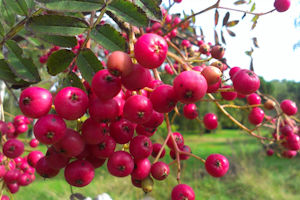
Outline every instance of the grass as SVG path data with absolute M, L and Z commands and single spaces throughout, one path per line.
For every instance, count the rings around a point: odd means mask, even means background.
M 183 163 L 182 182 L 188 184 L 194 188 L 197 200 L 272 200 L 291 200 L 300 199 L 300 190 L 298 189 L 300 184 L 300 170 L 299 157 L 290 160 L 276 157 L 267 157 L 261 146 L 257 140 L 248 136 L 243 132 L 232 130 L 222 130 L 214 134 L 210 134 L 201 136 L 194 134 L 184 133 L 185 143 L 191 146 L 193 153 L 205 158 L 212 153 L 220 153 L 226 156 L 230 162 L 230 170 L 226 176 L 218 179 L 212 177 L 207 174 L 202 163 L 194 158 L 191 158 Z M 84 188 L 73 188 L 74 192 L 82 193 L 83 195 L 93 197 L 105 192 L 109 194 L 114 200 L 139 200 L 146 196 L 140 189 L 136 188 L 131 185 L 130 177 L 122 178 L 116 178 L 111 176 L 107 171 L 105 166 L 96 170 L 96 175 L 91 184 Z M 44 180 L 38 176 L 35 182 L 28 186 L 20 188 L 20 190 L 13 198 L 17 200 L 36 200 L 40 199 L 47 200 L 60 200 L 69 199 L 70 193 L 70 187 L 63 178 L 63 169 L 58 176 L 52 179 Z M 168 200 L 172 189 L 176 184 L 176 166 L 171 166 L 171 175 L 163 182 L 155 181 L 154 190 L 148 195 L 157 200 Z M 167 155 L 164 161 L 171 162 Z

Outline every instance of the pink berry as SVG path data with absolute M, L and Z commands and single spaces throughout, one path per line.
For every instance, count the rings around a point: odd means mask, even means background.
M 208 156 L 205 163 L 205 167 L 207 171 L 211 176 L 216 177 L 220 177 L 224 176 L 227 172 L 229 168 L 229 163 L 226 157 L 220 154 L 212 154 Z
M 141 180 L 145 179 L 150 173 L 151 167 L 151 163 L 148 158 L 146 158 L 142 159 L 134 160 L 135 166 L 131 174 L 132 178 L 136 179 Z
M 151 93 L 150 98 L 151 103 L 152 101 L 153 109 L 156 111 L 160 113 L 166 113 L 171 111 L 172 110 L 173 110 L 177 103 L 177 100 L 175 92 L 172 86 L 165 84 L 159 86 Z
M 24 144 L 20 141 L 16 139 L 10 139 L 4 143 L 3 148 L 3 154 L 9 158 L 15 158 L 21 155 L 24 151 Z
M 274 5 L 275 9 L 279 12 L 284 12 L 288 10 L 290 6 L 291 2 L 291 0 L 275 0 Z
M 136 159 L 143 159 L 149 157 L 151 154 L 153 149 L 151 140 L 147 137 L 142 135 L 137 135 L 139 136 L 135 136 L 130 142 L 129 150 L 131 155 Z
M 218 120 L 217 116 L 213 113 L 209 113 L 205 114 L 205 115 L 203 119 L 203 122 L 206 128 L 210 130 L 216 129 L 218 125 Z
M 296 103 L 288 99 L 283 100 L 280 104 L 280 107 L 284 113 L 290 116 L 293 115 L 295 115 L 297 112 L 298 111 Z
M 232 101 L 232 100 L 236 99 L 237 95 L 237 93 L 233 91 L 229 91 L 231 92 L 221 92 L 221 94 L 222 98 L 228 101 Z M 230 85 L 226 85 L 221 88 L 231 88 L 231 87 Z
M 247 69 L 242 69 L 238 71 L 237 71 L 231 79 L 232 79 L 233 84 L 234 88 L 237 92 L 241 94 L 248 95 L 255 92 L 259 89 L 260 85 L 260 80 L 259 78 L 254 72 Z
M 183 113 L 186 118 L 190 119 L 194 119 L 198 117 L 198 113 L 197 106 L 194 104 L 187 104 L 185 105 L 184 105 L 183 109 Z
M 178 132 L 173 132 L 172 135 L 173 133 L 173 138 L 174 138 L 178 148 L 181 149 L 184 145 L 184 139 L 182 135 Z M 175 149 L 175 148 L 173 144 L 172 138 L 170 136 L 167 142 L 167 146 L 171 149 Z
M 260 104 L 261 102 L 261 98 L 258 94 L 254 93 L 253 93 L 248 96 L 247 97 L 247 101 L 249 105 L 251 105 Z
M 169 167 L 166 163 L 159 161 L 157 162 L 153 164 L 152 163 L 151 169 L 151 173 L 152 177 L 156 179 L 157 180 L 163 180 L 167 178 L 169 174 Z
M 268 156 L 272 156 L 274 154 L 274 150 L 272 149 L 268 149 L 266 153 L 267 153 Z
M 38 146 L 39 145 L 39 141 L 38 140 L 34 138 L 35 139 L 30 140 L 29 144 L 30 146 L 30 147 L 34 148 Z
M 159 152 L 162 147 L 162 145 L 158 143 L 154 143 L 153 146 L 153 150 L 151 155 L 155 158 L 157 157 L 155 156 L 157 156 Z M 163 149 L 161 154 L 159 158 L 163 158 L 165 154 L 165 149 Z
M 105 136 L 109 134 L 109 126 L 105 123 L 99 123 L 95 121 L 90 118 L 88 118 L 82 125 L 82 137 L 84 140 L 86 144 L 98 144 L 103 138 Z
M 151 33 L 147 33 L 147 34 L 142 35 L 137 41 L 134 46 L 135 59 L 136 58 L 138 62 L 138 63 L 145 67 L 150 69 L 159 67 L 164 61 L 166 58 L 167 53 L 168 49 L 168 45 L 164 38 L 156 34 Z
M 195 194 L 193 190 L 189 185 L 183 184 L 179 184 L 173 188 L 171 195 L 171 199 L 174 200 L 195 200 Z
M 120 177 L 124 177 L 127 176 L 132 173 L 132 172 L 134 168 L 134 162 L 130 154 L 124 151 L 115 151 L 109 158 L 107 164 L 108 171 L 114 176 Z
M 40 151 L 33 151 L 29 153 L 27 159 L 28 164 L 33 167 L 35 167 L 40 158 L 44 157 L 44 154 Z
M 264 118 L 264 111 L 260 108 L 256 107 L 252 109 L 248 116 L 248 118 L 249 122 L 253 124 L 253 125 L 257 125 L 261 123 L 262 123 L 262 122 Z

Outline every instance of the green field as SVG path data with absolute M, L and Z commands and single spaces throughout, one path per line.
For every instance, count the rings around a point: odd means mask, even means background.
M 205 172 L 204 165 L 198 160 L 191 158 L 183 163 L 182 182 L 188 184 L 194 188 L 197 200 L 272 200 L 295 200 L 300 199 L 300 168 L 299 157 L 290 160 L 276 157 L 267 157 L 260 144 L 257 140 L 248 136 L 244 132 L 228 130 L 223 130 L 216 133 L 217 134 L 198 135 L 186 133 L 184 135 L 186 144 L 191 146 L 193 153 L 205 158 L 212 153 L 220 153 L 226 156 L 230 162 L 230 170 L 225 177 L 218 179 L 212 178 Z M 84 188 L 73 188 L 74 192 L 82 193 L 86 196 L 94 197 L 99 194 L 106 192 L 115 200 L 127 200 L 142 199 L 145 195 L 141 190 L 132 186 L 129 177 L 123 178 L 115 178 L 108 174 L 105 166 L 96 170 L 96 175 L 92 183 Z M 64 180 L 62 170 L 59 175 L 55 179 L 44 180 L 38 176 L 34 183 L 26 187 L 22 187 L 18 193 L 14 196 L 14 200 L 58 200 L 69 199 L 70 193 L 70 187 Z M 172 189 L 176 184 L 175 173 L 176 175 L 176 169 L 174 165 L 171 169 L 171 174 L 165 181 L 161 182 L 156 181 L 153 192 L 148 195 L 157 200 L 168 200 Z M 166 158 L 165 162 L 170 162 L 170 158 Z

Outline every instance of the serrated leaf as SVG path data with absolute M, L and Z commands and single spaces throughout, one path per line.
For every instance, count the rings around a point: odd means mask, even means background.
M 47 61 L 47 69 L 49 74 L 53 76 L 57 75 L 59 73 L 64 71 L 69 67 L 75 56 L 75 54 L 70 50 L 64 49 L 53 52 L 51 55 L 50 55 Z
M 38 16 L 30 17 L 26 24 L 26 28 L 30 31 L 39 34 L 53 35 L 72 36 L 80 34 L 84 32 L 88 27 L 88 26 L 87 22 L 79 18 L 69 16 L 55 15 L 42 15 Z
M 162 13 L 158 3 L 152 0 L 135 0 L 134 3 L 144 10 L 148 17 L 153 20 L 159 20 L 159 22 L 162 18 Z
M 64 47 L 71 47 L 71 48 L 77 45 L 77 40 L 75 36 L 67 36 L 49 35 L 37 35 L 37 37 L 44 41 L 57 46 Z
M 8 40 L 7 42 L 6 40 L 6 46 L 8 50 L 7 59 L 10 68 L 16 76 L 28 82 L 30 82 L 35 83 L 40 81 L 41 80 L 36 66 L 34 64 L 32 59 L 23 57 L 23 52 L 16 42 L 12 40 Z
M 4 59 L 0 59 L 0 80 L 6 81 L 7 82 L 14 83 L 16 78 L 17 78 L 16 76 L 11 70 L 8 64 Z
M 219 42 L 219 38 L 216 30 L 214 30 L 214 37 L 216 46 L 217 44 L 221 44 Z
M 254 2 L 250 10 L 250 12 L 253 12 L 254 11 L 256 7 L 256 3 Z
M 253 38 L 252 38 L 254 46 L 257 48 L 259 48 L 258 41 L 257 43 L 257 38 L 255 37 Z
M 219 18 L 219 13 L 217 9 L 215 11 L 215 26 L 217 26 Z
M 98 10 L 103 6 L 104 2 L 104 0 L 35 0 L 40 3 L 41 7 L 45 8 L 45 9 L 57 11 L 62 12 L 86 12 Z
M 135 26 L 141 27 L 145 27 L 148 25 L 149 21 L 147 16 L 145 12 L 139 7 L 135 5 L 131 2 L 127 0 L 114 0 L 109 4 L 107 9 L 114 13 L 124 21 L 129 23 Z
M 2 1 L 1 3 L 0 1 L 0 11 L 1 17 L 7 25 L 11 27 L 12 26 L 14 25 L 16 18 L 14 12 L 10 9 L 6 3 L 7 2 Z
M 85 88 L 82 82 L 81 83 L 81 79 L 73 72 L 69 72 L 63 81 L 63 87 L 65 87 L 70 86 L 79 88 L 85 91 Z
M 233 20 L 235 21 L 231 21 L 226 24 L 226 27 L 232 27 L 238 24 L 239 22 L 239 20 Z
M 228 22 L 230 15 L 230 14 L 231 13 L 227 12 L 224 17 L 223 19 L 223 23 L 222 26 L 225 26 Z
M 94 28 L 91 32 L 91 38 L 94 40 L 106 49 L 110 50 L 111 51 L 115 51 L 119 50 L 122 51 L 126 51 L 126 41 L 124 37 L 116 30 L 111 26 L 109 24 L 105 24 L 105 25 L 98 26 Z
M 90 49 L 83 49 L 80 53 L 77 58 L 77 65 L 84 79 L 90 83 L 91 83 L 93 77 L 96 72 L 102 69 L 103 69 L 103 67 L 101 63 L 95 55 Z
M 221 37 L 222 43 L 226 44 L 226 39 L 225 41 L 223 30 L 221 30 Z
M 247 1 L 243 0 L 239 0 L 235 2 L 234 1 L 234 5 L 239 5 L 247 3 Z
M 226 29 L 229 35 L 233 37 L 237 36 L 236 35 L 234 32 L 228 29 Z
M 13 10 L 15 14 L 24 15 L 22 16 L 27 16 L 28 12 L 28 9 L 27 4 L 25 0 L 3 0 L 3 2 L 5 2 L 11 10 Z

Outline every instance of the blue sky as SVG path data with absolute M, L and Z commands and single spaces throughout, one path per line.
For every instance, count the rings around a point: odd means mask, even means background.
M 288 11 L 281 13 L 274 11 L 273 13 L 262 16 L 259 19 L 256 28 L 251 31 L 251 20 L 253 16 L 248 15 L 237 25 L 231 29 L 236 33 L 237 37 L 231 37 L 227 34 L 225 34 L 226 42 L 227 43 L 225 56 L 229 65 L 232 66 L 238 66 L 242 68 L 249 68 L 250 59 L 244 52 L 251 49 L 253 45 L 252 38 L 257 37 L 260 48 L 256 48 L 253 54 L 255 71 L 258 75 L 262 76 L 267 80 L 271 80 L 276 79 L 280 80 L 284 79 L 291 80 L 300 81 L 300 48 L 293 50 L 293 46 L 300 38 L 300 28 L 295 28 L 294 24 L 295 18 L 300 17 L 300 5 L 299 0 L 292 0 L 291 8 Z M 183 8 L 186 13 L 190 14 L 192 9 L 197 12 L 211 5 L 216 1 L 200 0 L 183 0 L 182 3 L 174 5 L 171 10 L 171 13 L 182 13 Z M 214 43 L 214 10 L 212 10 L 200 15 L 196 19 L 196 24 L 202 27 L 207 40 L 205 41 Z M 274 0 L 256 0 L 256 10 L 253 12 L 265 12 L 273 9 Z M 251 6 L 247 5 L 236 6 L 232 4 L 237 0 L 221 0 L 221 6 L 225 7 L 236 8 L 243 10 L 249 10 Z M 237 12 L 231 11 L 230 21 L 240 19 L 243 14 Z M 220 16 L 219 23 L 220 25 L 227 10 L 219 10 Z M 169 0 L 163 0 L 163 4 L 168 5 Z

